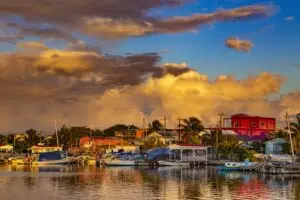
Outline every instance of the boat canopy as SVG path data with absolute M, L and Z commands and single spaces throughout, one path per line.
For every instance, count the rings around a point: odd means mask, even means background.
M 153 148 L 155 149 L 150 149 L 147 153 L 147 155 L 148 159 L 152 159 L 168 155 L 171 155 L 172 153 L 169 148 Z
M 38 161 L 42 162 L 41 161 L 55 160 L 59 160 L 63 159 L 62 152 L 58 151 L 54 152 L 49 152 L 41 153 L 40 152 Z

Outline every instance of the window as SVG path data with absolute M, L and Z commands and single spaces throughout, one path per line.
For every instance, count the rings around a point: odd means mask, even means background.
M 239 127 L 239 123 L 234 123 L 234 127 Z
M 262 122 L 261 121 L 260 126 L 265 126 L 265 124 L 266 123 Z
M 255 122 L 251 122 L 250 126 L 253 127 L 257 126 L 256 125 L 256 123 Z

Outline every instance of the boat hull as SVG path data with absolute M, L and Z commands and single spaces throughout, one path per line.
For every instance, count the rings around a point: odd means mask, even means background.
M 61 160 L 53 160 L 41 161 L 37 161 L 32 164 L 36 165 L 62 165 L 71 164 L 72 162 L 72 160 L 70 159 L 63 159 Z
M 168 161 L 158 161 L 159 166 L 189 166 L 189 163 L 176 162 Z

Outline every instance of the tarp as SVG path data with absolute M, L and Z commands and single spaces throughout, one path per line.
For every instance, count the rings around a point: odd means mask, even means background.
M 38 161 L 42 161 L 53 160 L 60 160 L 64 157 L 62 157 L 62 152 L 56 151 L 58 152 L 51 152 L 41 153 L 40 152 Z
M 153 148 L 155 149 L 150 149 L 147 153 L 147 158 L 150 159 L 155 159 L 153 158 L 157 159 L 161 157 L 162 157 L 172 154 L 170 150 L 168 149 L 170 148 Z

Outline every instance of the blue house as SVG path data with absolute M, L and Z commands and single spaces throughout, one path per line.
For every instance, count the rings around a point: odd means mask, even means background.
M 275 139 L 265 142 L 265 154 L 284 154 L 284 145 L 287 144 L 286 140 L 285 140 L 281 138 L 275 138 Z

